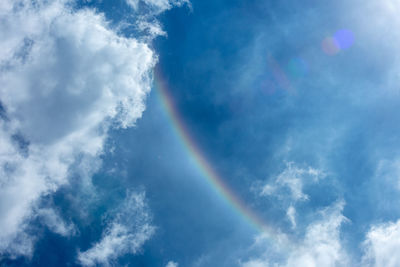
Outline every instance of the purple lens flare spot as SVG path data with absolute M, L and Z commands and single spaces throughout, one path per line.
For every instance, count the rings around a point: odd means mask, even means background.
M 341 29 L 335 33 L 334 38 L 339 46 L 340 49 L 343 50 L 350 48 L 353 45 L 354 41 L 354 36 L 353 32 L 347 29 Z

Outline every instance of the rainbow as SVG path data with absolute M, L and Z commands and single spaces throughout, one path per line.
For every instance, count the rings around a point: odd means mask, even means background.
M 156 91 L 169 120 L 176 135 L 189 155 L 194 161 L 196 167 L 201 173 L 211 187 L 239 216 L 243 218 L 254 228 L 258 231 L 270 236 L 275 237 L 274 239 L 277 239 L 279 234 L 264 222 L 255 212 L 248 208 L 244 202 L 236 195 L 213 168 L 204 155 L 190 134 L 179 112 L 174 103 L 173 99 L 169 93 L 167 82 L 163 78 L 162 74 L 158 66 L 156 68 L 154 74 Z

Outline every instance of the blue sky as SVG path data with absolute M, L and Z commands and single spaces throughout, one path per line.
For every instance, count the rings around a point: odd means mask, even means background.
M 400 232 L 400 171 L 398 106 L 400 102 L 398 45 L 400 41 L 398 12 L 400 4 L 397 0 L 372 1 L 346 1 L 190 0 L 50 0 L 4 0 L 0 5 L 0 227 L 0 266 L 238 266 L 242 267 L 299 266 L 399 266 Z

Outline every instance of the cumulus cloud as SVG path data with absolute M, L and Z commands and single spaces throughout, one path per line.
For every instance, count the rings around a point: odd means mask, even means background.
M 347 219 L 341 214 L 344 206 L 344 202 L 338 202 L 320 212 L 321 219 L 315 221 L 307 227 L 305 235 L 303 239 L 290 245 L 289 249 L 285 248 L 277 248 L 285 252 L 290 251 L 282 256 L 286 259 L 280 262 L 273 262 L 269 259 L 269 255 L 265 255 L 265 257 L 261 258 L 252 259 L 241 264 L 245 267 L 272 266 L 292 267 L 301 266 L 349 266 L 349 258 L 342 246 L 342 242 L 340 236 L 340 227 Z
M 134 254 L 138 252 L 144 243 L 153 235 L 155 228 L 150 224 L 151 218 L 145 203 L 145 197 L 144 193 L 138 194 L 130 192 L 125 201 L 106 228 L 100 241 L 96 243 L 88 250 L 79 253 L 78 260 L 81 265 L 88 266 L 94 266 L 98 264 L 102 265 L 109 266 L 112 261 L 124 254 L 130 253 Z
M 391 267 L 400 266 L 400 256 L 398 252 L 400 249 L 400 219 L 396 222 L 391 222 L 373 226 L 367 234 L 366 239 L 364 243 L 365 253 L 363 260 L 363 266 L 382 266 Z
M 74 172 L 89 177 L 101 166 L 98 157 L 102 152 L 109 128 L 124 128 L 132 126 L 145 109 L 144 101 L 151 85 L 150 73 L 156 61 L 154 54 L 147 44 L 117 34 L 110 26 L 103 16 L 90 9 L 76 10 L 69 8 L 70 1 L 54 1 L 2 0 L 0 4 L 0 31 L 2 35 L 0 43 L 0 101 L 1 105 L 0 132 L 0 254 L 31 254 L 34 241 L 25 231 L 29 221 L 34 217 L 33 208 L 41 197 L 53 193 L 61 186 L 67 184 L 74 165 Z M 109 230 L 104 242 L 113 242 L 130 232 L 116 222 Z M 61 228 L 56 226 L 58 219 L 49 211 L 41 211 L 50 228 L 64 235 L 70 231 L 67 226 Z M 150 230 L 143 229 L 137 236 L 146 236 Z

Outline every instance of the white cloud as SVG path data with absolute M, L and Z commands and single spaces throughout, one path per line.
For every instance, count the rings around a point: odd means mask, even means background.
M 144 194 L 140 194 L 128 193 L 127 198 L 122 206 L 104 232 L 101 240 L 92 246 L 91 248 L 84 252 L 80 252 L 78 256 L 79 263 L 85 266 L 93 266 L 98 264 L 102 265 L 109 266 L 111 261 L 124 254 L 130 253 L 134 254 L 138 252 L 144 243 L 153 235 L 155 228 L 150 225 L 150 216 L 148 213 L 145 203 L 145 198 Z
M 169 261 L 166 266 L 167 267 L 177 267 L 180 265 L 178 263 L 171 261 Z
M 252 259 L 243 263 L 242 266 L 248 267 L 271 266 L 291 267 L 304 266 L 310 267 L 317 266 L 349 266 L 349 257 L 342 247 L 340 236 L 340 226 L 347 220 L 342 214 L 344 203 L 339 201 L 338 203 L 321 211 L 321 219 L 314 222 L 308 226 L 304 238 L 298 242 L 291 244 L 289 248 L 279 248 L 284 254 L 285 260 L 282 262 L 272 262 L 267 254 L 263 256 L 265 257 Z
M 151 86 L 150 73 L 156 61 L 154 54 L 147 45 L 132 38 L 126 38 L 117 34 L 108 24 L 102 16 L 89 9 L 74 11 L 67 7 L 68 1 L 52 1 L 2 0 L 0 6 L 0 31 L 2 35 L 0 45 L 0 100 L 6 114 L 0 121 L 0 253 L 29 255 L 32 251 L 33 237 L 29 237 L 24 231 L 30 219 L 34 217 L 33 207 L 41 197 L 56 191 L 62 185 L 67 184 L 72 165 L 79 174 L 89 176 L 98 169 L 100 163 L 98 157 L 103 151 L 103 145 L 110 127 L 128 127 L 133 125 L 145 109 L 144 100 Z M 125 236 L 123 227 L 116 224 L 114 228 L 109 228 L 110 236 Z M 49 227 L 61 233 L 66 233 L 67 229 L 58 228 L 53 225 Z
M 400 254 L 398 253 L 400 249 L 400 219 L 396 223 L 391 222 L 379 225 L 373 226 L 367 234 L 366 239 L 364 243 L 365 250 L 365 254 L 363 260 L 363 266 L 380 266 L 391 267 L 400 266 Z
M 341 246 L 340 233 L 340 225 L 347 220 L 341 213 L 343 208 L 343 203 L 339 203 L 334 206 L 323 211 L 323 220 L 315 222 L 308 227 L 305 238 L 302 245 L 296 248 L 287 261 L 286 266 L 344 266 L 348 265 L 348 256 Z
M 287 198 L 286 194 L 289 194 L 289 198 L 295 202 L 308 200 L 309 196 L 303 192 L 303 187 L 305 183 L 313 183 L 317 182 L 325 177 L 325 174 L 321 171 L 310 167 L 306 169 L 298 167 L 292 162 L 289 162 L 286 167 L 273 181 L 262 186 L 260 190 L 260 196 L 276 196 L 279 198 Z
M 248 267 L 271 266 L 277 267 L 314 266 L 387 266 L 389 267 L 400 266 L 400 256 L 397 256 L 400 249 L 400 219 L 396 222 L 388 222 L 372 226 L 366 234 L 365 240 L 362 244 L 364 251 L 361 261 L 353 257 L 344 249 L 340 229 L 342 224 L 347 221 L 342 212 L 344 205 L 343 201 L 338 203 L 321 211 L 321 220 L 316 220 L 307 227 L 304 237 L 298 241 L 289 241 L 289 249 L 283 245 L 279 245 L 271 248 L 269 243 L 270 239 L 261 235 L 256 240 L 253 246 L 257 249 L 264 248 L 268 248 L 267 252 L 261 256 L 255 257 L 242 263 L 242 266 Z M 303 200 L 300 196 L 304 195 L 302 188 L 303 182 L 292 182 L 293 179 L 304 180 L 303 174 L 310 174 L 311 178 L 315 176 L 314 182 L 320 179 L 316 170 L 310 172 L 290 166 L 271 183 L 266 185 L 268 195 L 275 196 L 282 193 L 282 187 L 287 188 L 292 202 Z M 379 162 L 375 176 L 377 182 L 374 188 L 379 191 L 379 186 L 383 186 L 386 188 L 389 184 L 396 193 L 399 188 L 399 169 L 400 163 L 396 160 L 393 161 L 383 160 Z M 286 216 L 291 223 L 293 230 L 298 230 L 296 222 L 296 211 L 292 203 L 286 210 Z M 300 185 L 295 191 L 291 186 L 294 184 Z

